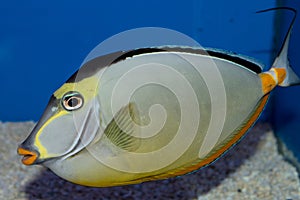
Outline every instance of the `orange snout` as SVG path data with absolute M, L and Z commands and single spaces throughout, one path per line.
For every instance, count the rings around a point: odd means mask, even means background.
M 34 163 L 37 159 L 38 157 L 38 153 L 34 152 L 35 151 L 30 151 L 23 148 L 19 147 L 17 151 L 19 155 L 25 156 L 22 159 L 22 163 L 26 165 L 30 165 Z

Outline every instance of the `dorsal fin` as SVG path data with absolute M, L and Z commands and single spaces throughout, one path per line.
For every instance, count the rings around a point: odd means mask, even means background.
M 114 60 L 112 63 L 113 64 L 126 59 L 127 58 L 142 54 L 158 52 L 166 51 L 163 49 L 155 48 L 155 47 L 153 48 L 142 48 L 128 51 L 123 54 Z
M 232 52 L 230 51 L 212 48 L 188 47 L 190 46 L 160 46 L 158 47 L 144 48 L 130 51 L 122 55 L 122 59 L 118 59 L 115 61 L 120 61 L 132 56 L 139 55 L 148 53 L 163 52 L 170 52 L 174 53 L 178 52 L 183 53 L 189 53 L 203 55 L 207 55 L 218 58 L 230 61 L 243 66 L 252 71 L 256 73 L 258 73 L 262 72 L 263 66 L 262 64 L 252 58 Z M 127 58 L 123 56 L 128 55 Z
M 177 53 L 175 52 L 189 53 L 203 55 L 207 55 L 218 58 L 230 61 L 243 66 L 256 73 L 260 73 L 262 70 L 262 66 L 253 60 L 232 52 L 228 51 L 207 48 L 180 46 L 159 46 L 157 47 L 149 47 L 131 50 L 125 51 L 121 51 L 101 56 L 95 58 L 91 60 L 86 63 L 67 80 L 67 82 L 77 82 L 81 80 L 94 74 L 101 69 L 135 56 L 160 52 L 164 52 Z

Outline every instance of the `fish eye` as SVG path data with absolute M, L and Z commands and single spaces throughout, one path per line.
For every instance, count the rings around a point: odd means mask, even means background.
M 76 110 L 82 107 L 84 100 L 81 94 L 77 92 L 72 91 L 67 93 L 66 93 L 62 99 L 62 105 L 67 111 L 71 111 Z

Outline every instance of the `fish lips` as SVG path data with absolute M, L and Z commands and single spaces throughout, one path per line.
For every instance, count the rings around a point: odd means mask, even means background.
M 23 156 L 22 160 L 20 161 L 25 165 L 31 165 L 44 164 L 49 161 L 54 160 L 54 158 L 53 157 L 47 158 L 40 158 L 40 153 L 38 151 L 31 148 L 25 147 L 25 146 L 21 144 L 18 148 L 17 151 L 18 155 Z
M 37 164 L 41 162 L 39 158 L 39 153 L 35 150 L 27 148 L 25 148 L 21 145 L 20 145 L 17 150 L 17 153 L 22 156 L 23 156 L 22 161 L 23 164 L 26 165 L 30 165 Z

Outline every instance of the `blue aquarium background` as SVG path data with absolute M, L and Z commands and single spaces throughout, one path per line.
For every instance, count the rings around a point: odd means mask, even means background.
M 292 150 L 294 154 L 292 156 L 287 152 L 288 159 L 297 165 L 298 165 L 298 170 L 300 170 L 300 108 L 300 86 L 294 86 L 296 87 L 282 88 L 278 88 L 274 93 L 273 104 L 272 109 L 273 107 L 272 123 L 276 134 L 280 140 L 283 144 L 287 145 L 288 149 Z M 289 52 L 290 64 L 299 76 L 300 72 L 300 58 L 299 54 L 300 46 L 300 18 L 299 14 L 300 10 L 300 1 L 292 1 L 294 0 L 287 1 L 283 0 L 279 1 L 279 5 L 284 6 L 290 7 L 294 8 L 298 10 L 298 17 L 295 22 L 295 24 L 291 38 Z M 279 30 L 279 27 L 287 27 L 291 20 L 291 16 L 287 13 L 280 16 L 276 25 L 275 28 Z M 279 41 L 283 39 L 285 33 L 282 31 L 276 35 L 276 39 Z
M 162 27 L 172 29 L 183 33 L 197 40 L 202 46 L 225 49 L 250 56 L 262 61 L 268 69 L 279 49 L 292 17 L 291 13 L 285 11 L 256 14 L 255 11 L 278 6 L 289 6 L 300 10 L 300 1 L 289 1 L 259 0 L 247 1 L 231 0 L 223 1 L 187 0 L 183 1 L 165 0 L 139 1 L 135 0 L 129 1 L 105 1 L 91 0 L 86 2 L 80 1 L 29 1 L 2 1 L 0 8 L 0 81 L 1 101 L 0 121 L 25 121 L 32 120 L 37 121 L 41 115 L 51 94 L 78 68 L 88 53 L 98 44 L 109 37 L 126 30 L 141 27 Z M 272 104 L 263 117 L 271 119 L 278 135 L 300 156 L 300 107 L 299 103 L 300 87 L 279 89 L 273 94 L 271 102 Z M 300 74 L 300 59 L 299 55 L 300 35 L 300 15 L 295 24 L 290 47 L 290 60 L 296 71 Z

